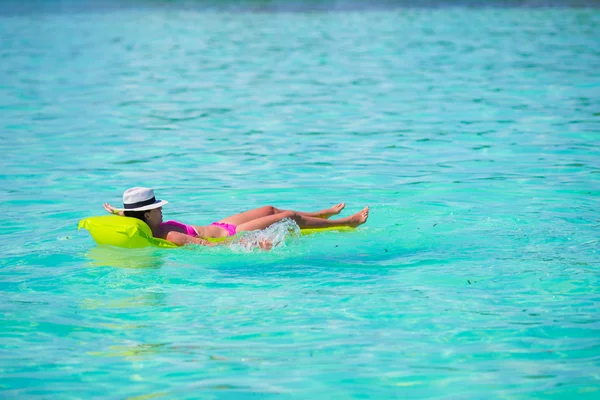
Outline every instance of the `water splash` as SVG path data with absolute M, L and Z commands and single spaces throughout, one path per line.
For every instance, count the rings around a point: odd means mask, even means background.
M 292 238 L 296 238 L 300 236 L 300 228 L 293 220 L 286 218 L 262 230 L 243 232 L 231 243 L 230 248 L 235 251 L 240 252 L 244 252 L 253 251 L 260 248 L 261 243 L 270 242 L 272 245 L 272 249 L 275 249 L 285 247 L 287 238 L 288 242 Z

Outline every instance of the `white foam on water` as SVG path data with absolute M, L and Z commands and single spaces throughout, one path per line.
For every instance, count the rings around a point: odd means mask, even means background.
M 239 252 L 244 252 L 253 251 L 260 248 L 260 243 L 269 242 L 272 244 L 272 249 L 275 249 L 285 247 L 286 241 L 300 236 L 300 228 L 295 222 L 288 218 L 285 219 L 273 224 L 265 229 L 239 233 L 229 246 L 233 250 Z

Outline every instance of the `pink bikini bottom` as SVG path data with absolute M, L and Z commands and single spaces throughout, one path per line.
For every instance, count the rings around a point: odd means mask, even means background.
M 218 226 L 223 228 L 227 231 L 229 236 L 233 236 L 236 235 L 236 225 L 225 223 L 214 222 L 209 225 L 211 225 Z

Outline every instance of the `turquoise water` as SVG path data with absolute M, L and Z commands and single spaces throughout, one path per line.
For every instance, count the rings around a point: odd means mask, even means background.
M 0 271 L 1 293 L 0 392 L 3 398 L 129 398 L 439 398 L 562 398 L 597 398 L 600 385 L 599 243 L 600 155 L 600 11 L 592 9 L 410 9 L 297 13 L 245 13 L 196 11 L 192 9 L 136 7 L 128 9 L 0 15 L 0 149 L 2 154 Z M 270 252 L 215 248 L 125 250 L 97 248 L 86 231 L 75 231 L 80 218 L 101 214 L 104 200 L 118 205 L 124 189 L 138 185 L 152 186 L 168 203 L 164 217 L 203 225 L 237 212 L 267 204 L 306 211 L 346 201 L 345 216 L 369 204 L 371 217 L 357 232 L 291 237 Z

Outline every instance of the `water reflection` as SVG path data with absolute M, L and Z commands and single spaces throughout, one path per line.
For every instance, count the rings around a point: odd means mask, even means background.
M 102 267 L 108 266 L 112 267 L 136 269 L 144 268 L 157 269 L 164 265 L 164 260 L 162 254 L 158 250 L 153 248 L 133 249 L 123 249 L 111 247 L 98 246 L 89 250 L 85 257 L 89 258 L 91 266 Z

